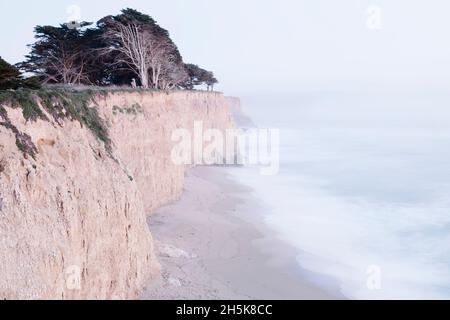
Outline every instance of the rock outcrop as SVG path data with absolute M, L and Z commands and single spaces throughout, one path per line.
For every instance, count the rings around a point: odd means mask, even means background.
M 109 149 L 78 121 L 60 120 L 45 121 L 40 119 L 25 121 L 20 108 L 3 107 L 16 132 L 0 124 L 0 299 L 128 299 L 137 297 L 149 280 L 160 272 L 153 250 L 153 240 L 146 223 L 146 215 L 162 205 L 177 199 L 182 194 L 186 166 L 177 166 L 171 160 L 170 155 L 173 144 L 171 137 L 173 129 L 182 128 L 192 130 L 194 121 L 202 121 L 206 127 L 223 130 L 234 127 L 227 100 L 220 93 L 191 92 L 155 93 L 147 92 L 116 92 L 93 97 L 91 104 L 96 107 L 108 130 L 111 145 Z M 24 154 L 17 144 L 17 132 L 30 138 L 37 152 L 34 157 Z

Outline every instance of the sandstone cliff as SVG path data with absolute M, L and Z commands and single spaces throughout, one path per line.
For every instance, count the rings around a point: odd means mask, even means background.
M 89 103 L 97 109 L 107 128 L 110 141 L 109 147 L 78 121 L 48 117 L 51 121 L 24 119 L 22 109 L 4 105 L 5 114 L 0 113 L 0 120 L 7 118 L 11 126 L 0 125 L 0 299 L 124 299 L 137 297 L 149 280 L 160 271 L 153 252 L 153 241 L 146 223 L 146 215 L 163 204 L 177 199 L 182 192 L 186 167 L 173 165 L 170 157 L 172 129 L 181 128 L 192 129 L 194 121 L 202 121 L 210 128 L 224 129 L 233 127 L 227 100 L 220 93 L 190 92 L 156 93 L 144 92 L 118 92 L 94 96 Z M 24 154 L 17 134 L 28 139 L 36 152 L 35 156 Z M 48 112 L 42 107 L 44 115 Z

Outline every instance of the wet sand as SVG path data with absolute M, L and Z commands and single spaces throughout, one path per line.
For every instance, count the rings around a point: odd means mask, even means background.
M 335 299 L 340 297 L 326 292 L 307 281 L 295 260 L 296 250 L 278 239 L 276 235 L 262 223 L 263 209 L 253 197 L 249 189 L 235 182 L 228 177 L 227 172 L 231 168 L 209 167 L 199 167 L 189 171 L 184 193 L 180 201 L 160 209 L 147 220 L 155 241 L 157 253 L 162 267 L 161 277 L 150 284 L 141 299 L 252 299 Z

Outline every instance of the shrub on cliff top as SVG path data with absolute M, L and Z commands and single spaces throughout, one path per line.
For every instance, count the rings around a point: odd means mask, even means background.
M 48 120 L 42 111 L 37 104 L 33 95 L 33 91 L 26 89 L 20 89 L 16 90 L 0 91 L 0 104 L 9 104 L 11 107 L 16 108 L 20 107 L 23 111 L 23 115 L 26 120 L 35 120 L 39 118 L 44 120 Z

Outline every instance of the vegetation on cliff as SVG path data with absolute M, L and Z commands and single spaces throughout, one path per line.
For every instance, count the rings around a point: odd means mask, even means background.
M 35 157 L 37 150 L 29 136 L 21 132 L 12 124 L 4 107 L 21 108 L 25 121 L 49 121 L 49 115 L 57 123 L 62 124 L 61 120 L 78 121 L 89 129 L 103 143 L 111 155 L 111 143 L 106 126 L 97 111 L 94 98 L 116 88 L 126 86 L 133 90 L 149 89 L 156 90 L 192 90 L 199 86 L 207 85 L 208 91 L 218 82 L 213 73 L 193 64 L 184 63 L 178 48 L 171 39 L 168 31 L 159 26 L 152 17 L 132 9 L 123 9 L 119 15 L 104 17 L 95 24 L 84 22 L 76 22 L 52 26 L 39 26 L 35 28 L 36 42 L 30 46 L 31 50 L 25 61 L 14 66 L 0 58 L 0 125 L 10 130 L 15 134 L 17 147 L 27 155 Z M 129 108 L 115 106 L 114 113 L 140 113 L 140 105 Z M 81 91 L 79 86 L 89 86 Z M 24 76 L 20 70 L 24 71 L 28 77 Z M 103 86 L 104 90 L 96 90 Z
M 16 136 L 16 143 L 21 151 L 28 155 L 34 157 L 37 152 L 36 148 L 29 137 L 20 132 L 11 122 L 8 117 L 7 113 L 3 106 L 22 109 L 23 117 L 28 121 L 35 121 L 39 119 L 45 121 L 49 121 L 47 115 L 42 111 L 41 106 L 58 123 L 63 119 L 67 119 L 71 121 L 78 121 L 89 129 L 98 139 L 104 143 L 108 153 L 111 149 L 111 143 L 106 126 L 99 115 L 95 106 L 91 106 L 94 100 L 95 95 L 103 94 L 103 92 L 90 90 L 81 91 L 58 89 L 46 89 L 34 90 L 21 88 L 17 90 L 0 91 L 0 111 L 1 125 L 13 131 Z

